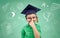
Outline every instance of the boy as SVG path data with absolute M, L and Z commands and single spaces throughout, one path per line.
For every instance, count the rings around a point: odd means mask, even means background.
M 40 28 L 41 27 L 34 22 L 38 22 L 38 18 L 36 14 L 40 9 L 33 6 L 29 4 L 22 12 L 22 14 L 25 14 L 26 19 L 28 23 L 23 29 L 21 33 L 22 37 L 23 38 L 41 38 L 40 32 L 41 32 Z

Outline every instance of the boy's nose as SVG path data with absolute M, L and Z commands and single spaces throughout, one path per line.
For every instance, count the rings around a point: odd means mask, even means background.
M 32 17 L 30 21 L 34 21 L 34 19 Z

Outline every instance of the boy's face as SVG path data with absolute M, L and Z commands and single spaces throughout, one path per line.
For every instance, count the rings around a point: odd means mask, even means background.
M 28 14 L 30 15 L 26 15 L 28 16 L 26 17 L 29 24 L 30 21 L 37 22 L 37 19 L 36 14 Z

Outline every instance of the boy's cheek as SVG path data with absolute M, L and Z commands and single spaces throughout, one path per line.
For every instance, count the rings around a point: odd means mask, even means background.
M 27 19 L 27 22 L 30 22 L 30 19 Z

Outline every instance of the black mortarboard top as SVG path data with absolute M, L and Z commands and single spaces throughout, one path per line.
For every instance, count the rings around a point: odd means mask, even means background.
M 33 14 L 34 12 L 34 14 L 41 10 L 41 9 L 35 7 L 29 4 L 28 5 L 21 13 L 21 14 L 25 14 L 25 15 L 29 14 Z

